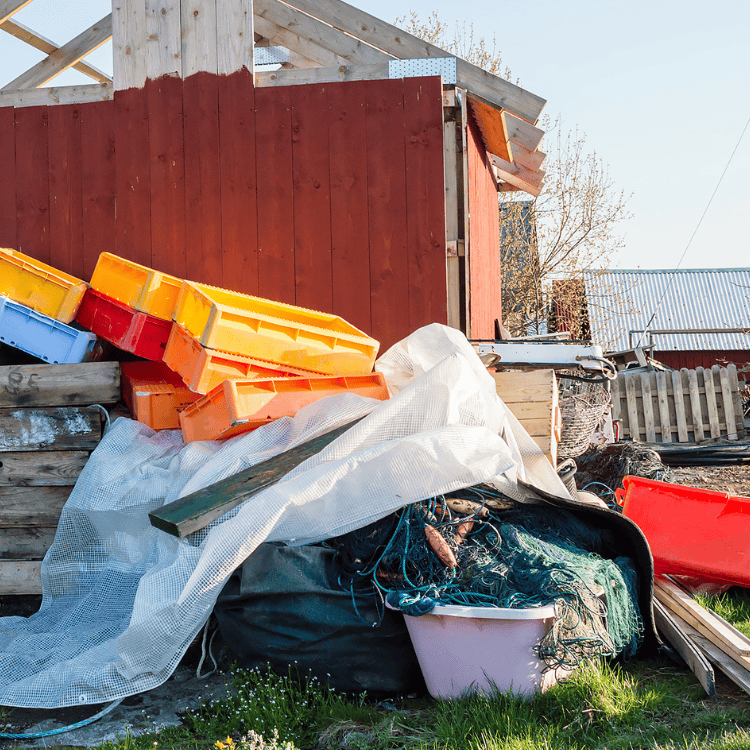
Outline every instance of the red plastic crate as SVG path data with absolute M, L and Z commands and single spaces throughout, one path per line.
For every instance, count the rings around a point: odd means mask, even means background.
M 85 294 L 77 315 L 76 320 L 79 324 L 123 350 L 153 361 L 162 361 L 165 348 L 172 327 L 172 323 L 135 310 L 89 288 Z
M 156 430 L 169 429 L 180 429 L 178 413 L 202 396 L 190 390 L 184 383 L 181 378 L 164 363 L 149 361 L 121 363 L 121 385 L 123 398 L 135 419 Z
M 750 498 L 640 478 L 628 476 L 623 479 L 624 489 L 617 490 L 618 500 L 623 507 L 623 514 L 637 524 L 647 539 L 654 559 L 655 573 L 694 576 L 710 581 L 730 583 L 746 587 L 750 585 Z

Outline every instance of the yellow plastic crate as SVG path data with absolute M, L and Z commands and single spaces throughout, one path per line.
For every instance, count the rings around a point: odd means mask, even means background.
M 368 375 L 238 381 L 227 380 L 181 412 L 179 419 L 185 441 L 224 439 L 253 430 L 279 418 L 295 415 L 298 410 L 307 405 L 328 396 L 348 392 L 381 400 L 389 399 L 389 392 L 383 374 L 373 373 Z
M 69 323 L 74 320 L 84 294 L 88 286 L 85 282 L 15 250 L 0 247 L 0 294 L 16 302 L 63 323 Z
M 178 325 L 174 324 L 164 352 L 164 363 L 181 377 L 185 383 L 191 390 L 201 394 L 206 394 L 227 379 L 258 379 L 298 377 L 309 377 L 314 376 L 307 371 L 226 352 L 205 348 Z
M 328 374 L 353 375 L 371 373 L 380 344 L 336 315 L 319 312 L 208 286 L 184 281 L 173 320 L 206 347 L 310 371 Z
M 182 280 L 103 251 L 100 255 L 91 279 L 91 288 L 136 310 L 170 322 L 181 290 Z

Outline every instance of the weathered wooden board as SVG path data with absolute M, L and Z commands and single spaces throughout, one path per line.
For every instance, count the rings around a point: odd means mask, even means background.
M 41 561 L 21 560 L 0 560 L 0 596 L 15 595 L 37 595 L 42 593 L 42 589 L 40 572 L 41 568 Z
M 116 403 L 120 397 L 120 368 L 118 362 L 98 362 L 100 363 L 17 365 L 0 367 L 0 409 L 16 407 L 50 407 Z
M 612 387 L 613 401 L 613 417 L 621 421 L 621 433 L 623 437 L 650 443 L 693 442 L 722 438 L 737 440 L 745 437 L 744 421 L 737 405 L 740 397 L 735 364 L 724 368 L 715 365 L 711 369 L 703 368 L 666 372 L 621 372 Z
M 78 450 L 93 450 L 100 441 L 102 433 L 101 411 L 93 407 L 60 407 L 56 408 L 18 409 L 0 409 L 0 452 Z
M 47 551 L 53 542 L 57 526 L 50 527 L 14 527 L 0 528 L 0 560 L 42 560 Z
M 204 489 L 168 504 L 148 514 L 152 525 L 177 537 L 184 537 L 206 526 L 249 498 L 277 482 L 308 458 L 318 453 L 358 422 L 358 419 L 310 440 Z
M 63 506 L 72 491 L 71 486 L 57 487 L 25 487 L 0 487 L 0 528 L 41 527 L 51 527 L 56 526 Z
M 90 455 L 89 451 L 47 451 L 41 452 L 30 451 L 26 452 L 7 452 L 0 455 L 0 488 L 7 487 L 58 486 L 69 487 L 74 485 Z M 0 504 L 0 516 L 4 510 Z

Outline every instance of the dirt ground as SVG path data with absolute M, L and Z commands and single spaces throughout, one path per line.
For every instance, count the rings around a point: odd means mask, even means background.
M 727 493 L 731 495 L 750 496 L 750 466 L 744 465 L 729 466 L 684 467 L 686 468 L 672 467 L 674 483 Z

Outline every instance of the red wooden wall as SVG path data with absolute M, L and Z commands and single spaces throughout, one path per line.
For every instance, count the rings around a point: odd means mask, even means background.
M 441 80 L 434 77 L 254 89 L 250 72 L 244 70 L 226 77 L 200 73 L 185 80 L 167 77 L 146 83 L 145 88 L 117 92 L 113 101 L 49 107 L 0 108 L 0 246 L 15 248 L 87 281 L 101 251 L 107 251 L 177 276 L 340 315 L 381 342 L 381 351 L 424 324 L 447 321 Z
M 481 135 L 474 118 L 470 114 L 467 133 L 468 189 L 470 221 L 468 246 L 470 337 L 476 339 L 495 338 L 494 319 L 502 320 L 501 295 L 501 267 L 499 237 L 499 210 L 497 184 L 491 169 Z
M 693 369 L 698 367 L 709 368 L 716 364 L 724 366 L 728 363 L 735 363 L 739 369 L 750 364 L 750 350 L 713 350 L 691 351 L 663 351 L 655 350 L 652 357 L 667 366 L 676 369 L 686 368 Z M 750 380 L 750 372 L 738 372 L 738 378 L 742 381 Z

